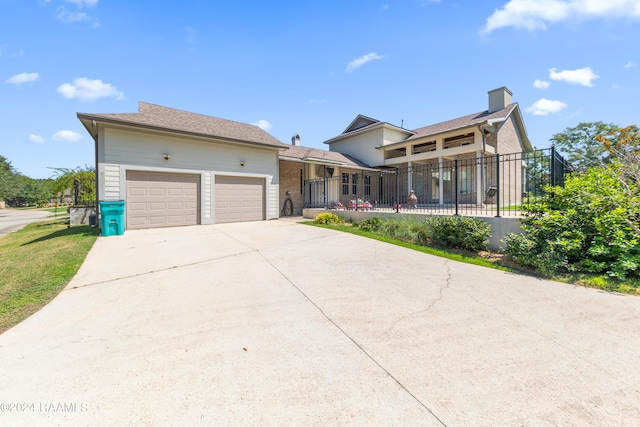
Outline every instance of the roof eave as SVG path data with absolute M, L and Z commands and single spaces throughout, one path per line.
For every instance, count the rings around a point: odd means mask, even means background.
M 98 122 L 118 125 L 127 127 L 148 129 L 162 132 L 175 133 L 185 135 L 217 140 L 227 142 L 258 146 L 278 150 L 288 150 L 288 147 L 284 144 L 281 146 L 253 141 L 242 140 L 231 138 L 195 132 L 174 129 L 146 124 L 136 123 L 120 120 L 107 118 L 83 113 L 77 113 L 77 117 L 82 121 L 84 119 Z

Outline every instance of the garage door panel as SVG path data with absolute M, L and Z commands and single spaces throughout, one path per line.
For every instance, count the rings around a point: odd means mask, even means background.
M 137 187 L 134 187 L 129 189 L 129 194 L 134 196 L 136 197 L 140 197 L 140 196 L 144 197 L 145 196 L 147 192 L 146 189 Z
M 215 219 L 216 223 L 264 220 L 264 198 L 265 180 L 261 178 L 238 177 L 216 176 L 215 183 Z
M 127 171 L 127 228 L 146 228 L 172 226 L 193 225 L 199 223 L 199 196 L 200 176 L 191 174 L 180 174 L 151 172 Z

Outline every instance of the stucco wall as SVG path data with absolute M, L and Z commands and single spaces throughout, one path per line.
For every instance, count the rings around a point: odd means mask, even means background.
M 121 128 L 109 127 L 105 128 L 101 126 L 99 130 L 98 157 L 98 171 L 99 177 L 98 200 L 126 200 L 126 170 L 139 170 L 167 172 L 201 174 L 201 223 L 215 223 L 214 212 L 215 203 L 213 187 L 216 175 L 256 177 L 265 179 L 265 219 L 277 218 L 279 214 L 279 180 L 277 151 L 261 148 L 228 143 L 150 131 L 146 132 Z M 170 154 L 168 161 L 163 158 L 164 154 Z

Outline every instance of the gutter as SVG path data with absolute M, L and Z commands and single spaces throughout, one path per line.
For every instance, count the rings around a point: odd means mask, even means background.
M 288 150 L 288 147 L 285 143 L 280 146 L 272 144 L 254 141 L 241 140 L 233 138 L 200 133 L 168 128 L 156 125 L 131 122 L 94 116 L 89 114 L 79 113 L 76 115 L 80 120 L 84 119 L 122 126 L 122 127 L 133 128 L 141 128 L 153 130 L 163 133 L 187 135 L 207 139 L 212 139 L 223 142 L 257 146 L 269 149 L 284 150 Z

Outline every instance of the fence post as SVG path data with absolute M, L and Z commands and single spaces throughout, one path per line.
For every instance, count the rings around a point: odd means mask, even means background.
M 555 174 L 556 164 L 555 147 L 556 146 L 552 145 L 551 150 L 550 169 L 551 167 L 550 173 L 551 181 L 550 185 L 555 186 L 556 184 L 556 179 Z
M 454 196 L 455 204 L 455 216 L 459 216 L 459 186 L 458 163 L 458 159 L 456 158 L 454 162 L 454 170 L 455 178 L 454 180 L 455 184 L 454 188 L 455 192 L 455 198 Z
M 327 193 L 328 185 L 327 179 L 326 172 L 324 173 L 323 184 L 324 185 L 323 192 L 323 198 L 324 208 L 325 210 L 328 209 L 328 197 Z
M 496 154 L 496 209 L 497 207 L 496 213 L 496 217 L 500 217 L 501 190 L 500 167 L 500 154 Z
M 399 168 L 397 167 L 395 168 L 396 174 L 396 184 L 395 195 L 394 200 L 395 198 L 395 203 L 396 213 L 399 213 L 399 195 L 400 191 L 399 174 Z
M 355 196 L 356 196 L 355 201 L 355 211 L 358 211 L 359 198 L 358 194 L 359 190 L 358 173 L 355 173 L 353 176 L 354 183 L 356 187 Z

